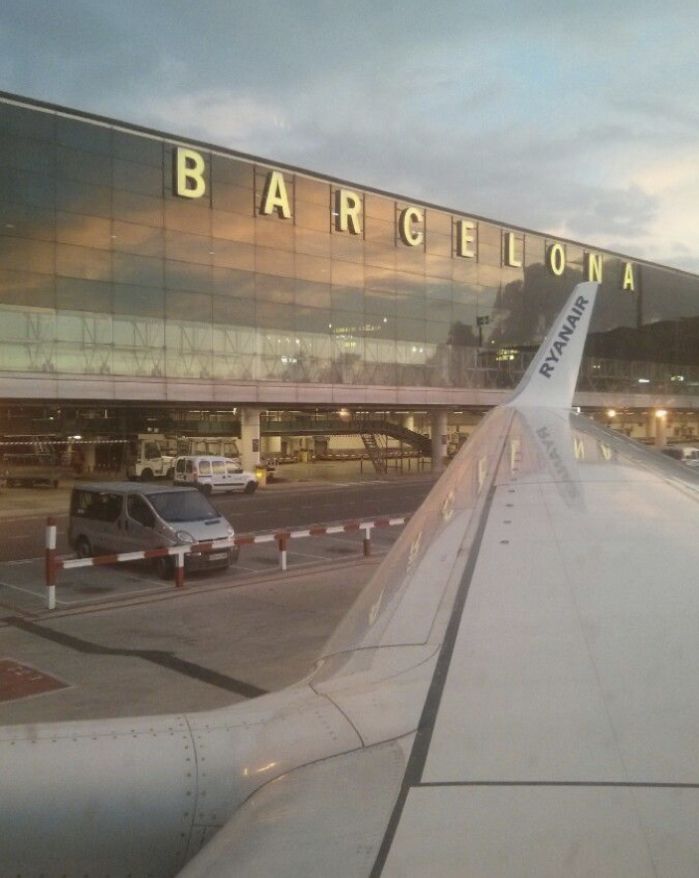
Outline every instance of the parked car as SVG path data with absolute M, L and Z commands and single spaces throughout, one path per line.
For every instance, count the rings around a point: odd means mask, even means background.
M 234 538 L 234 528 L 195 487 L 178 488 L 150 483 L 139 485 L 129 482 L 83 483 L 73 489 L 71 496 L 68 541 L 79 557 L 154 549 L 163 547 L 215 541 Z M 184 554 L 185 568 L 191 570 L 225 568 L 238 559 L 240 549 L 236 546 L 207 553 Z M 154 558 L 157 571 L 162 578 L 168 578 L 174 573 L 174 557 Z
M 252 495 L 257 488 L 258 482 L 254 474 L 244 471 L 238 459 L 205 455 L 176 457 L 174 468 L 174 485 L 193 485 L 207 495 L 216 492 L 224 492 L 237 491 Z

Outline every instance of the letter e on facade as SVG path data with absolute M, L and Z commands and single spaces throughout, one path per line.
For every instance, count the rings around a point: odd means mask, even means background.
M 476 258 L 476 250 L 470 246 L 476 242 L 476 235 L 472 233 L 476 231 L 476 223 L 466 220 L 458 220 L 456 223 L 456 253 L 459 257 L 472 258 Z
M 268 174 L 265 186 L 260 211 L 264 215 L 271 215 L 275 209 L 281 218 L 287 219 L 291 218 L 291 211 L 287 189 L 282 173 L 278 171 L 272 171 Z
M 177 147 L 175 151 L 173 166 L 174 178 L 174 192 L 177 196 L 194 199 L 202 197 L 206 191 L 206 185 L 204 176 L 205 170 L 204 158 L 196 151 L 189 149 Z

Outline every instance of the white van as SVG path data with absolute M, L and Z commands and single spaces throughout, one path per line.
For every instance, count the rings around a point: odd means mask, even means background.
M 693 468 L 699 468 L 699 449 L 693 446 L 671 445 L 673 446 L 665 446 L 660 448 L 661 453 L 680 461 Z
M 155 484 L 139 485 L 129 482 L 82 483 L 72 490 L 67 541 L 80 557 L 147 550 L 178 545 L 233 539 L 234 528 L 212 505 L 209 500 L 193 487 L 178 488 Z M 191 570 L 225 568 L 238 559 L 239 547 L 235 546 L 208 553 L 184 554 L 185 568 Z M 174 556 L 154 558 L 157 571 L 162 578 L 169 578 L 174 572 Z
M 250 495 L 257 489 L 258 483 L 254 474 L 243 470 L 238 459 L 207 455 L 177 456 L 174 467 L 174 484 L 196 486 L 204 493 L 208 495 L 215 492 L 239 491 Z

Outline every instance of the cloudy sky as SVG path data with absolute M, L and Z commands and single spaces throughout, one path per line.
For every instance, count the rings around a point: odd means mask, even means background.
M 696 38 L 699 27 L 697 0 L 616 0 L 509 0 L 352 0 L 4 0 L 0 6 L 0 89 L 218 144 L 343 179 L 699 272 L 699 67 Z

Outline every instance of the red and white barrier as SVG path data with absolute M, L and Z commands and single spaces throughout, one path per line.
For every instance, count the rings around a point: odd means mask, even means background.
M 196 553 L 209 553 L 223 549 L 248 545 L 276 542 L 278 547 L 280 570 L 287 571 L 287 542 L 292 539 L 339 534 L 364 530 L 363 553 L 367 558 L 371 551 L 371 529 L 404 525 L 411 516 L 405 515 L 396 517 L 375 519 L 370 521 L 352 521 L 335 525 L 315 525 L 295 531 L 280 531 L 272 533 L 242 535 L 229 540 L 192 544 L 84 558 L 65 559 L 56 554 L 56 526 L 54 517 L 47 518 L 46 537 L 45 582 L 47 589 L 47 609 L 55 609 L 55 585 L 58 572 L 65 569 L 73 569 L 169 556 L 175 556 L 175 587 L 184 587 L 184 555 Z
M 57 531 L 55 518 L 50 515 L 47 519 L 45 546 L 45 578 L 47 589 L 47 605 L 48 609 L 55 609 L 55 580 L 57 567 L 56 544 Z

